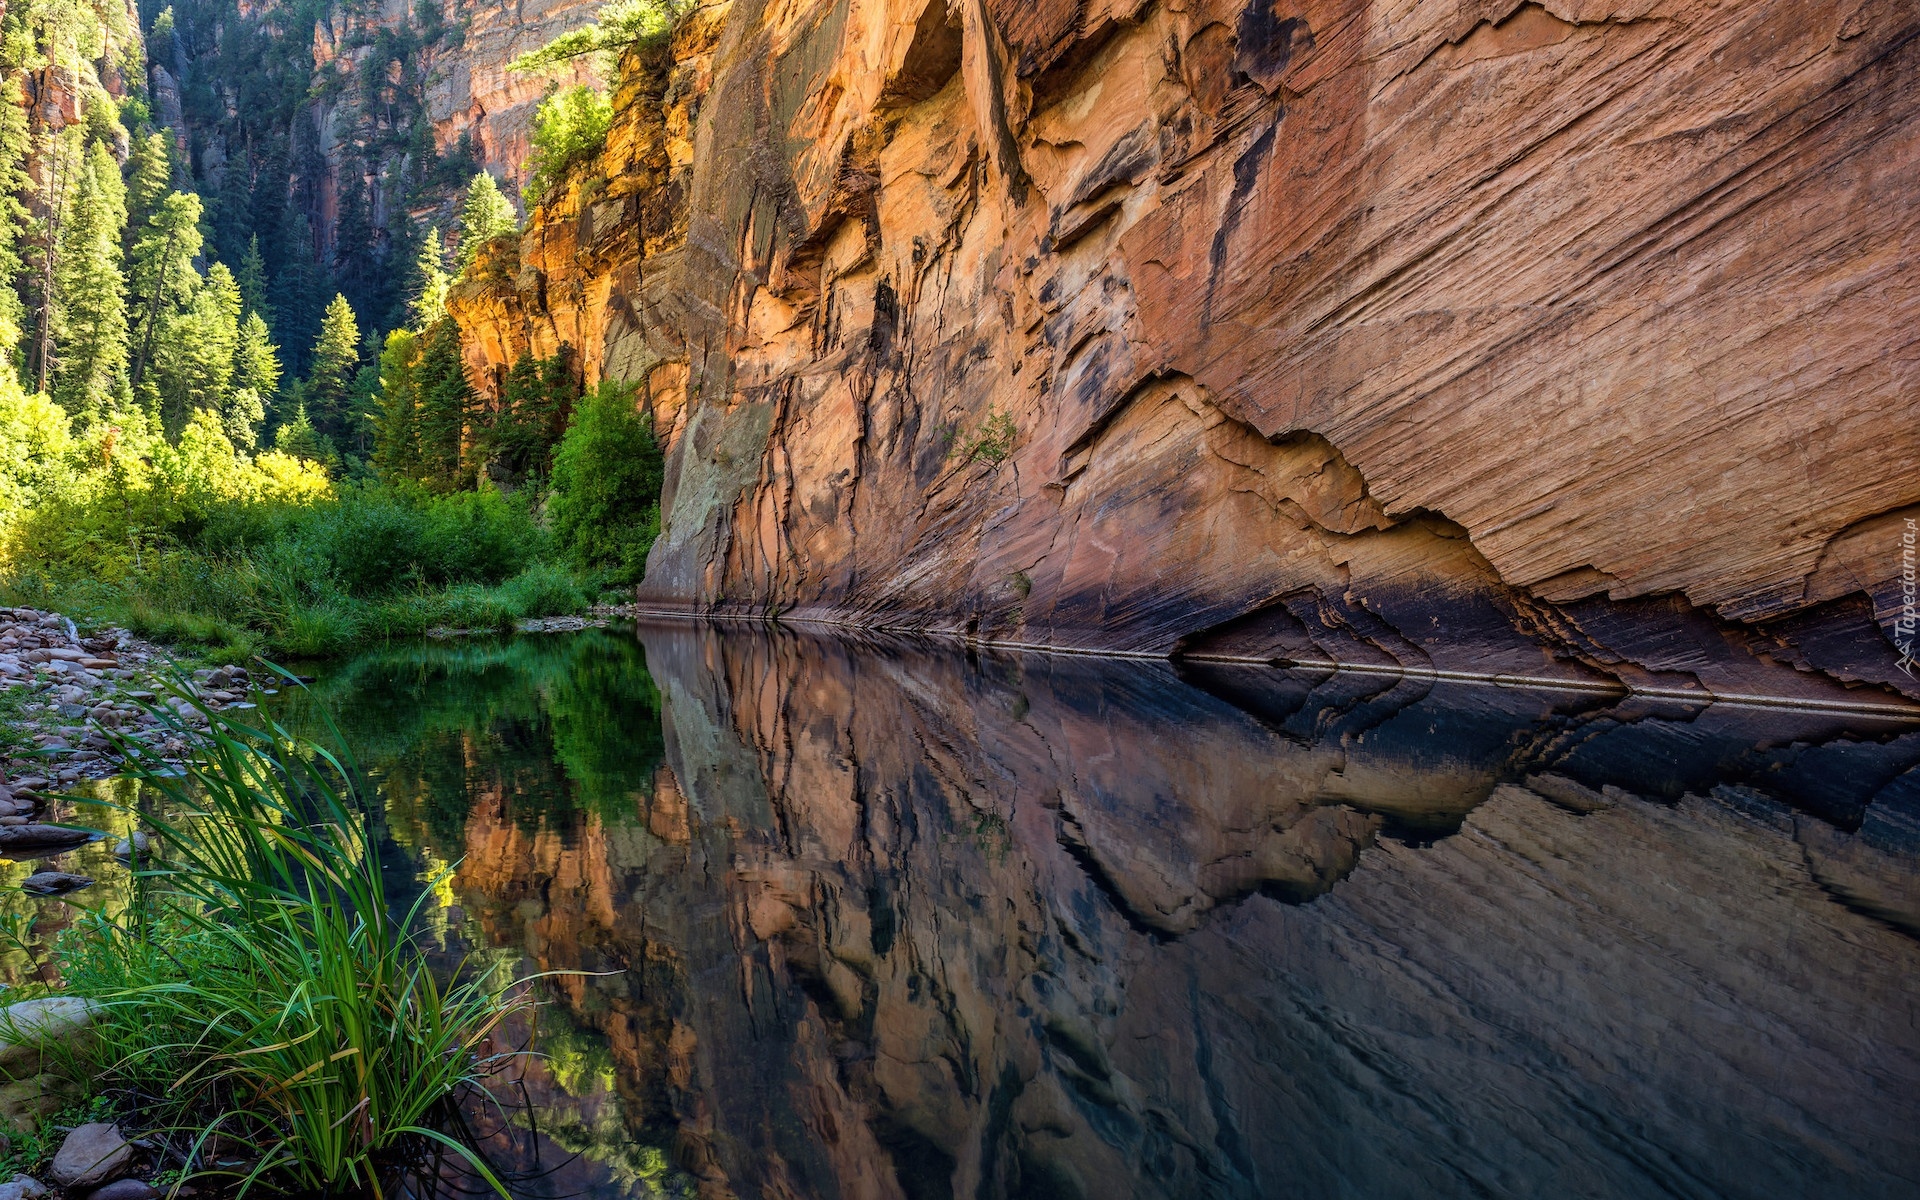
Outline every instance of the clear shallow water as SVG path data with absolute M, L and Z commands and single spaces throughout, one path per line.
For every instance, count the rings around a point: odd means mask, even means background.
M 1262 670 L 967 653 L 939 646 L 671 626 L 398 648 L 328 668 L 281 715 L 311 729 L 328 713 L 378 786 L 398 889 L 458 863 L 434 910 L 444 953 L 501 956 L 521 969 L 594 971 L 554 982 L 531 1038 L 543 1053 L 510 1091 L 526 1108 L 479 1118 L 524 1196 L 1569 1196 L 1896 1197 L 1920 1191 L 1920 729 L 1765 710 L 1665 708 L 1601 697 Z

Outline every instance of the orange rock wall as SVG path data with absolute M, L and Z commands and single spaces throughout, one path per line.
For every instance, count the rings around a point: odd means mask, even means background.
M 671 447 L 665 517 L 644 588 L 653 604 L 937 629 L 1017 643 L 1409 666 L 1687 691 L 1881 702 L 1920 693 L 1900 664 L 1901 536 L 1920 511 L 1920 435 L 1909 411 L 1920 375 L 1920 291 L 1910 265 L 1920 228 L 1920 12 L 1895 0 L 1805 6 L 1780 0 L 1473 0 L 1393 5 L 1352 0 L 737 0 L 700 7 L 658 61 L 630 62 L 611 149 L 454 297 L 477 375 L 564 341 L 579 347 L 589 372 L 642 381 Z

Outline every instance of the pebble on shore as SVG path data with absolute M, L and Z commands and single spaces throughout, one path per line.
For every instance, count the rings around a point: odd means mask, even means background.
M 163 676 L 171 662 L 165 650 L 112 627 L 83 638 L 71 620 L 61 614 L 26 608 L 0 608 L 0 689 L 27 689 L 24 736 L 43 752 L 32 757 L 13 756 L 0 770 L 0 825 L 21 823 L 32 811 L 40 789 L 66 787 L 80 779 L 107 777 L 117 772 L 121 755 L 108 735 L 110 730 L 171 760 L 183 756 L 189 747 L 183 733 L 143 707 L 157 702 L 172 710 L 184 725 L 204 724 L 205 718 L 184 699 L 164 696 L 167 689 Z M 211 710 L 250 705 L 255 678 L 238 665 L 193 671 L 190 686 L 201 703 Z

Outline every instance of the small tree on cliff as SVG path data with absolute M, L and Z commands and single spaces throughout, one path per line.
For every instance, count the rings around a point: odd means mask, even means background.
M 458 260 L 462 272 L 471 265 L 483 245 L 492 238 L 516 231 L 518 222 L 511 203 L 501 191 L 491 175 L 483 171 L 476 174 L 470 182 L 460 217 L 461 235 Z
M 523 195 L 529 205 L 539 204 L 554 185 L 576 164 L 587 160 L 604 148 L 613 117 L 611 103 L 592 87 L 581 85 L 560 90 L 542 102 L 535 114 L 531 136 L 532 152 L 528 160 L 529 176 Z

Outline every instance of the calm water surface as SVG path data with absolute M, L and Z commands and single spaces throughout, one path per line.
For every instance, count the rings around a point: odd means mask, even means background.
M 520 971 L 582 969 L 546 989 L 530 1063 L 507 1093 L 523 1107 L 479 1119 L 521 1195 L 813 1197 L 1914 1197 L 1920 1189 L 1920 729 L 1769 710 L 1665 708 L 1613 698 L 1263 670 L 964 653 L 950 647 L 674 626 L 391 649 L 330 668 L 282 714 L 310 728 L 327 713 L 379 788 L 396 883 L 415 893 L 445 864 L 434 932 L 446 954 L 502 957 Z

